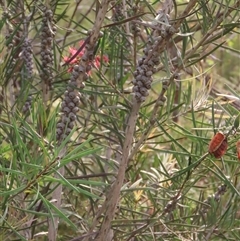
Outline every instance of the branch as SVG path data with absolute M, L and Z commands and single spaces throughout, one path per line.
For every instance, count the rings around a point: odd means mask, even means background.
M 96 227 L 103 212 L 105 213 L 100 230 L 97 234 L 94 240 L 97 241 L 107 241 L 106 237 L 108 237 L 111 232 L 111 223 L 114 218 L 117 205 L 119 200 L 121 188 L 123 184 L 125 176 L 125 172 L 128 164 L 133 142 L 133 138 L 137 120 L 141 104 L 145 99 L 147 95 L 146 91 L 143 93 L 140 88 L 138 90 L 137 83 L 140 80 L 135 80 L 135 84 L 133 92 L 135 93 L 135 97 L 133 101 L 132 108 L 128 121 L 128 123 L 125 132 L 125 141 L 123 147 L 122 154 L 122 158 L 120 163 L 117 177 L 115 182 L 112 186 L 101 209 L 100 209 L 93 222 L 92 228 L 90 232 Z M 157 27 L 152 33 L 152 40 L 153 38 L 157 39 L 153 42 L 150 41 L 147 47 L 145 47 L 149 49 L 144 52 L 144 57 L 138 62 L 138 66 L 136 72 L 134 76 L 144 76 L 147 71 L 153 73 L 153 68 L 156 63 L 156 52 L 160 54 L 164 49 L 168 40 L 170 39 L 175 32 L 171 31 L 170 30 L 167 25 L 161 25 L 159 20 L 166 21 L 166 15 L 162 12 L 156 17 L 159 22 L 160 31 Z M 197 1 L 198 0 L 190 1 L 190 2 L 183 14 L 187 15 L 189 11 L 193 8 Z M 175 26 L 179 26 L 183 20 L 182 18 Z M 148 80 L 147 81 L 151 83 L 151 77 L 147 76 Z M 156 27 L 156 22 L 154 22 L 152 26 Z M 89 239 L 84 239 L 86 241 Z

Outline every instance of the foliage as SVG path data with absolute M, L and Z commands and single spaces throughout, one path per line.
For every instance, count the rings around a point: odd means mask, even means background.
M 240 80 L 239 67 L 240 45 L 239 37 L 240 15 L 240 1 L 169 1 L 84 1 L 69 1 L 65 0 L 45 1 L 8 0 L 0 2 L 2 7 L 0 77 L 1 82 L 0 109 L 0 138 L 1 142 L 0 155 L 0 236 L 2 240 L 157 240 L 240 240 L 238 203 L 240 195 L 238 179 L 239 171 L 239 140 Z

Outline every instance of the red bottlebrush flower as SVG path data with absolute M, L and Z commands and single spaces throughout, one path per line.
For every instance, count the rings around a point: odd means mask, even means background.
M 68 56 L 64 56 L 63 58 L 64 62 L 69 64 L 71 66 L 68 68 L 68 72 L 72 72 L 73 68 L 74 65 L 79 64 L 82 56 L 84 55 L 85 47 L 78 53 L 76 57 L 72 59 L 72 57 L 76 54 L 78 50 L 76 48 L 70 47 L 69 50 L 69 58 Z M 101 55 L 97 55 L 92 62 L 89 62 L 89 65 L 95 66 L 98 70 L 101 64 L 101 60 L 106 63 L 110 62 L 109 61 L 108 57 L 105 55 L 99 56 Z M 81 47 L 84 43 L 85 42 L 81 40 L 79 43 L 79 44 Z M 90 71 L 88 71 L 87 74 L 90 74 Z
M 240 140 L 239 141 L 238 140 L 236 144 L 237 152 L 237 156 L 240 161 Z
M 227 143 L 227 139 L 223 133 L 219 132 L 212 138 L 212 139 L 209 144 L 209 146 L 208 150 L 210 154 L 213 154 L 215 158 L 219 159 L 220 158 L 226 153 L 228 145 Z
M 97 69 L 100 67 L 101 63 L 101 56 L 97 55 L 95 58 L 95 65 Z M 103 55 L 102 58 L 103 62 L 108 63 L 109 62 L 109 58 L 105 55 Z

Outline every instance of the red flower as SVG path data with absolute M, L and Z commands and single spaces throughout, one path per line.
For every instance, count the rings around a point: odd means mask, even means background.
M 72 47 L 70 47 L 69 50 L 69 56 L 64 56 L 63 58 L 64 62 L 69 64 L 71 66 L 68 68 L 68 72 L 72 72 L 73 68 L 73 66 L 80 63 L 81 58 L 84 54 L 85 50 L 85 47 L 78 53 L 76 57 L 72 59 L 72 57 L 76 54 L 78 50 L 76 48 Z M 108 63 L 109 61 L 108 57 L 105 55 L 99 56 L 101 55 L 96 55 L 93 61 L 89 61 L 88 64 L 92 66 L 95 66 L 98 70 L 100 67 L 102 62 Z M 79 43 L 79 44 L 81 47 L 84 43 L 85 42 L 81 40 Z M 87 74 L 90 74 L 90 71 L 88 71 Z
M 109 62 L 109 58 L 105 55 L 102 56 L 97 55 L 95 58 L 95 65 L 98 70 L 101 65 L 101 57 L 102 57 L 103 62 L 108 63 Z
M 218 159 L 220 158 L 226 153 L 228 145 L 227 143 L 227 139 L 223 133 L 222 132 L 218 132 L 211 140 L 209 144 L 209 150 L 208 148 L 209 153 L 214 155 L 214 157 Z

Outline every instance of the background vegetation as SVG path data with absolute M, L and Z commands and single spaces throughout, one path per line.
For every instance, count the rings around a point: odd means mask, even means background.
M 240 1 L 227 0 L 155 1 L 112 1 L 108 0 L 96 1 L 76 1 L 58 0 L 50 1 L 0 0 L 2 19 L 0 23 L 1 35 L 1 52 L 0 75 L 1 84 L 0 107 L 0 236 L 1 240 L 85 240 L 116 240 L 121 241 L 166 240 L 240 240 L 239 221 L 239 201 L 240 197 L 239 168 L 240 147 L 235 146 L 239 139 L 240 81 L 240 39 L 239 35 L 240 17 Z M 225 134 L 224 140 L 215 138 L 212 142 L 216 147 L 209 146 L 210 139 L 219 131 Z M 229 145 L 226 151 L 221 144 L 227 140 Z

